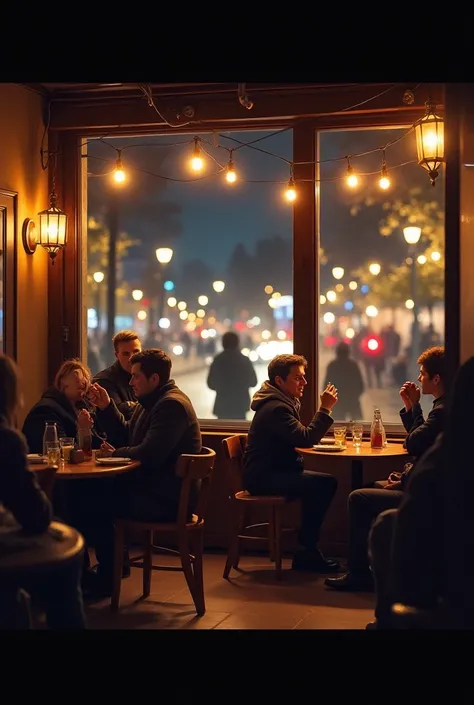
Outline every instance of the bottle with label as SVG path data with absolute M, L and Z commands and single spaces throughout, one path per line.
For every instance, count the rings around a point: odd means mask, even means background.
M 43 456 L 47 458 L 47 448 L 46 444 L 49 442 L 59 443 L 57 428 L 57 424 L 55 422 L 51 422 L 47 421 L 45 424 L 45 428 L 43 436 Z
M 377 449 L 382 449 L 386 444 L 386 436 L 384 427 L 382 421 L 380 409 L 374 409 L 373 421 L 372 421 L 370 438 L 371 442 L 371 447 Z

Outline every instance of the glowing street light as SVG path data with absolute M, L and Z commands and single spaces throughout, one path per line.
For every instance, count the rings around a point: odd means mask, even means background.
M 93 278 L 96 283 L 100 283 L 104 280 L 105 276 L 104 272 L 98 271 L 97 271 L 93 274 Z
M 173 248 L 163 247 L 161 248 L 157 248 L 155 252 L 157 260 L 161 264 L 166 264 L 170 262 L 173 256 Z
M 212 285 L 215 292 L 220 293 L 225 289 L 225 282 L 220 280 L 215 280 Z

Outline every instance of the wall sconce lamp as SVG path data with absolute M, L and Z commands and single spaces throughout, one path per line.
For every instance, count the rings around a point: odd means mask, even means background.
M 434 187 L 436 178 L 439 174 L 439 169 L 444 160 L 444 119 L 435 113 L 436 106 L 429 100 L 425 105 L 426 109 L 425 115 L 414 124 L 418 160 L 418 164 L 428 171 L 431 183 Z
M 54 264 L 54 260 L 59 250 L 66 246 L 67 238 L 67 225 L 68 217 L 66 213 L 57 207 L 57 197 L 53 183 L 53 188 L 50 197 L 50 203 L 49 208 L 38 213 L 39 221 L 38 244 L 45 248 Z

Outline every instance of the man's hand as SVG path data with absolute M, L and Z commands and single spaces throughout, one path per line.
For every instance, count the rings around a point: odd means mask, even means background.
M 410 384 L 407 382 L 401 386 L 399 393 L 406 410 L 407 411 L 408 411 L 412 408 L 412 404 L 409 398 L 407 385 Z
M 82 431 L 90 431 L 94 424 L 93 420 L 90 414 L 86 409 L 82 409 L 79 413 L 77 417 L 77 424 L 78 428 Z
M 103 458 L 112 456 L 112 455 L 115 450 L 115 449 L 112 445 L 105 441 L 101 444 L 100 450 L 96 453 L 96 457 Z
M 412 406 L 420 401 L 421 391 L 419 387 L 413 382 L 406 383 L 407 389 L 407 394 Z
M 385 489 L 392 490 L 402 490 L 402 485 L 400 480 L 394 481 L 396 482 L 391 482 L 389 478 L 387 485 L 386 484 Z
M 338 393 L 336 388 L 333 384 L 328 384 L 324 391 L 320 396 L 321 406 L 329 411 L 334 407 L 338 400 Z
M 88 397 L 91 403 L 97 407 L 102 410 L 106 408 L 110 403 L 111 400 L 107 391 L 97 383 L 93 383 L 89 388 Z

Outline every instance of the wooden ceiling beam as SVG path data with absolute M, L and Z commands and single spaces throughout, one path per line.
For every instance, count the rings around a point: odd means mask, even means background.
M 427 86 L 422 83 L 415 92 L 415 103 L 409 107 L 402 100 L 404 88 L 401 84 L 386 92 L 380 85 L 354 85 L 348 86 L 330 86 L 281 88 L 272 92 L 267 92 L 247 89 L 254 103 L 252 109 L 248 110 L 240 105 L 237 94 L 217 94 L 153 97 L 156 107 L 160 114 L 150 105 L 144 95 L 134 98 L 117 97 L 112 100 L 106 97 L 96 101 L 86 101 L 76 104 L 52 101 L 50 129 L 55 130 L 94 131 L 113 130 L 129 132 L 135 130 L 174 130 L 167 122 L 175 126 L 176 131 L 197 132 L 212 129 L 217 125 L 246 129 L 250 125 L 262 130 L 269 125 L 283 124 L 298 118 L 314 118 L 322 122 L 331 116 L 331 122 L 342 122 L 353 116 L 380 115 L 383 122 L 396 115 L 399 123 L 401 115 L 410 123 L 423 115 L 424 103 L 429 97 L 438 104 L 443 104 L 443 84 Z M 194 111 L 192 118 L 186 117 L 186 106 L 192 107 Z

